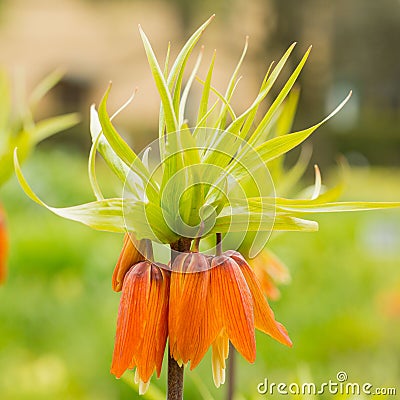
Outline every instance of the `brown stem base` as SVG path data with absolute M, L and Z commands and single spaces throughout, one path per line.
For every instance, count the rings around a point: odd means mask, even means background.
M 168 362 L 168 383 L 167 400 L 183 400 L 183 388 L 184 366 L 180 367 L 173 357 L 169 353 Z

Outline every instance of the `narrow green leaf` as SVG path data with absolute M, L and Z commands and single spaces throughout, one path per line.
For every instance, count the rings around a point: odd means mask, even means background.
M 315 199 L 293 199 L 264 197 L 256 198 L 249 198 L 245 200 L 237 199 L 231 200 L 234 204 L 239 206 L 248 207 L 252 212 L 259 213 L 263 210 L 267 210 L 274 204 L 276 205 L 277 215 L 284 213 L 288 214 L 307 213 L 349 212 L 359 211 L 378 210 L 396 208 L 400 208 L 400 202 L 367 202 L 363 201 L 329 202 L 325 202 L 324 193 Z
M 179 110 L 179 102 L 184 71 L 187 61 L 194 47 L 200 38 L 203 32 L 213 19 L 215 15 L 212 15 L 209 19 L 198 28 L 188 40 L 183 47 L 177 57 L 172 67 L 167 81 L 168 83 L 168 87 L 171 92 L 173 91 L 173 99 L 174 109 L 177 114 Z
M 29 107 L 34 108 L 45 95 L 54 87 L 58 84 L 65 74 L 64 70 L 60 68 L 55 70 L 48 75 L 42 80 L 38 84 L 31 93 L 29 97 Z
M 137 156 L 134 152 L 128 145 L 120 136 L 114 127 L 108 114 L 107 109 L 107 102 L 110 90 L 111 90 L 111 83 L 110 83 L 100 103 L 98 115 L 102 130 L 104 135 L 116 154 L 124 161 L 126 165 L 130 167 L 134 163 L 137 158 Z M 144 165 L 142 169 L 145 169 Z
M 164 66 L 164 76 L 166 80 L 168 77 L 168 72 L 170 56 L 171 44 L 171 42 L 168 42 L 168 44 L 166 56 Z
M 98 112 L 99 119 L 103 133 L 115 154 L 135 173 L 139 176 L 142 181 L 146 184 L 148 191 L 148 196 L 151 201 L 158 202 L 158 189 L 151 177 L 149 172 L 137 155 L 120 136 L 115 129 L 111 121 L 107 111 L 107 100 L 111 86 L 110 84 L 99 106 L 99 114 Z M 113 163 L 111 159 L 109 163 Z
M 231 100 L 229 100 L 222 95 L 222 93 L 218 91 L 215 87 L 211 86 L 211 91 L 219 98 L 226 108 L 227 112 L 229 112 L 230 116 L 232 119 L 236 119 L 237 117 L 234 111 L 229 102 Z M 221 115 L 217 121 L 216 126 L 218 126 L 218 122 L 221 122 Z M 239 80 L 235 83 L 238 84 Z M 235 90 L 236 86 L 236 84 L 234 88 Z
M 129 169 L 127 165 L 119 158 L 110 145 L 105 137 L 102 133 L 102 129 L 97 112 L 93 104 L 90 109 L 90 130 L 92 138 L 92 147 L 95 142 L 98 141 L 97 149 L 109 167 L 119 179 L 123 183 L 125 182 L 127 177 L 129 173 Z
M 108 199 L 66 208 L 57 208 L 49 206 L 38 197 L 30 187 L 25 178 L 20 167 L 17 154 L 17 149 L 15 149 L 14 156 L 14 165 L 17 178 L 22 188 L 31 199 L 40 205 L 57 215 L 67 219 L 77 221 L 89 226 L 94 229 L 115 232 L 124 232 L 125 223 L 124 220 L 122 199 Z
M 165 142 L 163 138 L 166 126 L 165 123 L 165 117 L 164 110 L 162 102 L 160 103 L 159 118 L 159 145 L 160 157 L 162 161 L 164 159 L 165 147 Z M 164 67 L 164 75 L 166 81 L 168 78 L 168 72 L 170 56 L 171 44 L 169 41 L 167 51 Z
M 286 171 L 283 170 L 283 162 L 279 163 L 276 168 L 274 165 L 271 169 L 271 163 L 268 163 L 268 168 L 270 171 L 273 181 L 277 183 L 276 191 L 280 196 L 284 196 L 291 191 L 294 187 L 299 181 L 304 174 L 311 158 L 312 153 L 312 149 L 311 145 L 303 145 L 301 152 L 297 161 L 293 167 Z M 273 164 L 276 160 L 280 160 L 282 158 L 277 158 L 272 161 Z
M 185 129 L 175 133 L 171 133 L 166 137 L 165 156 L 163 163 L 164 164 L 163 177 L 161 188 L 161 194 L 165 187 L 165 186 L 174 175 L 182 169 L 191 165 L 200 163 L 200 157 L 196 142 L 189 130 Z
M 212 76 L 215 62 L 216 54 L 216 50 L 214 50 L 210 65 L 204 83 L 201 100 L 200 101 L 199 110 L 197 120 L 197 126 L 201 126 L 199 125 L 201 121 L 205 122 L 205 120 L 203 121 L 204 117 L 207 113 L 208 108 L 208 104 L 210 92 Z
M 208 129 L 205 127 L 205 123 L 209 116 L 213 113 L 217 106 L 219 102 L 218 98 L 213 105 L 207 112 L 199 122 L 196 126 L 193 132 L 193 137 L 196 138 L 197 142 L 197 146 L 204 149 L 206 137 L 204 135 L 199 138 L 198 136 L 199 132 L 203 132 Z
M 130 169 L 116 154 L 102 132 L 102 128 L 99 119 L 99 117 L 94 105 L 90 106 L 90 131 L 92 139 L 92 145 L 88 163 L 89 165 L 89 178 L 92 173 L 95 180 L 95 162 L 96 150 L 100 153 L 108 166 L 128 191 L 134 195 L 139 199 L 140 197 L 136 189 L 137 184 L 132 178 L 133 174 L 131 173 Z M 123 109 L 127 106 L 134 97 L 134 94 L 128 100 L 111 118 L 111 120 Z M 145 185 L 142 180 L 140 186 L 143 187 Z M 94 191 L 98 189 L 93 188 Z
M 199 68 L 202 58 L 204 50 L 204 46 L 202 46 L 201 49 L 200 53 L 197 59 L 194 67 L 190 75 L 184 90 L 181 97 L 179 109 L 179 121 L 178 125 L 179 129 L 181 129 L 183 125 L 185 117 L 185 111 L 187 99 L 193 82 Z
M 160 241 L 164 243 L 171 243 L 178 238 L 168 227 L 164 221 L 164 216 L 159 206 L 152 203 L 146 203 L 130 199 L 123 199 L 119 198 L 100 200 L 93 202 L 76 206 L 64 208 L 57 208 L 49 206 L 38 197 L 31 188 L 24 177 L 18 161 L 17 148 L 14 153 L 14 165 L 18 181 L 25 192 L 33 201 L 46 208 L 55 214 L 64 218 L 82 223 L 96 230 L 103 230 L 113 232 L 124 232 L 127 230 L 134 233 L 138 239 L 148 239 Z
M 88 174 L 91 187 L 94 194 L 97 200 L 104 200 L 104 197 L 101 190 L 97 180 L 96 174 L 95 172 L 96 168 L 95 166 L 96 154 L 100 140 L 102 135 L 100 131 L 95 141 L 92 144 L 89 155 L 88 164 Z
M 302 70 L 311 50 L 311 46 L 304 55 L 302 59 L 286 83 L 273 103 L 270 107 L 260 123 L 254 132 L 251 136 L 248 142 L 253 145 L 259 144 L 262 138 L 272 119 L 287 96 L 295 83 L 301 71 Z
M 69 129 L 74 126 L 80 122 L 80 118 L 78 113 L 71 113 L 50 118 L 40 121 L 36 123 L 34 128 L 30 131 L 30 135 L 32 142 L 34 145 L 58 132 Z
M 246 138 L 248 134 L 248 133 L 251 129 L 255 119 L 259 107 L 259 103 L 257 106 L 252 109 L 252 110 L 247 116 L 244 123 L 240 134 L 242 138 Z M 270 75 L 274 62 L 272 62 L 269 67 L 261 85 L 259 93 L 263 91 L 267 84 L 268 78 Z
M 229 103 L 232 97 L 233 93 L 238 81 L 237 76 L 246 54 L 247 53 L 249 36 L 246 36 L 245 40 L 245 44 L 240 58 L 237 64 L 228 84 L 226 92 L 224 97 L 227 99 L 227 103 Z M 222 107 L 219 119 L 220 123 L 218 127 L 220 129 L 224 129 L 226 124 L 227 110 L 228 112 L 226 105 Z
M 311 203 L 311 200 L 294 200 L 277 198 L 276 200 L 278 209 L 288 212 L 297 213 L 319 213 L 342 212 L 367 211 L 372 210 L 378 210 L 396 208 L 400 208 L 400 202 L 366 202 L 358 201 L 351 202 L 315 203 Z
M 163 107 L 163 114 L 165 118 L 165 122 L 167 133 L 176 131 L 178 124 L 176 114 L 173 106 L 173 102 L 170 90 L 158 63 L 156 57 L 149 41 L 147 37 L 141 27 L 140 25 L 139 30 L 146 53 L 153 77 L 159 93 Z
M 223 94 L 214 87 L 210 85 L 210 89 L 217 97 L 226 107 L 232 119 L 236 119 L 236 115 L 228 100 L 225 98 Z M 221 116 L 219 116 L 219 118 L 215 124 L 215 128 L 218 129 L 219 124 L 221 120 Z M 205 81 L 201 80 L 202 79 L 197 78 L 197 81 L 204 85 L 206 84 Z
M 243 142 L 240 137 L 228 131 L 220 131 L 217 129 L 205 128 L 203 134 L 198 137 L 204 136 L 205 141 L 202 147 L 204 148 L 204 152 L 201 158 L 203 163 L 213 165 L 224 168 L 231 163 L 238 149 Z
M 319 127 L 340 111 L 340 109 L 344 106 L 351 96 L 351 91 L 348 96 L 342 101 L 337 108 L 322 121 L 315 125 L 307 129 L 271 139 L 264 143 L 254 149 L 258 155 L 255 159 L 251 146 L 243 147 L 231 165 L 227 173 L 232 173 L 237 179 L 241 179 L 243 176 L 243 169 L 241 168 L 241 164 L 246 165 L 249 170 L 256 170 L 260 159 L 266 164 L 272 160 L 288 152 L 303 142 Z
M 279 114 L 272 129 L 272 135 L 273 137 L 282 136 L 290 133 L 296 112 L 300 92 L 298 88 L 294 88 L 289 94 L 288 97 L 281 106 L 277 114 Z M 286 172 L 284 166 L 284 157 L 278 157 L 268 163 L 268 167 L 272 177 L 281 187 L 282 181 L 286 180 L 286 185 L 292 181 L 295 184 L 301 176 L 296 179 L 296 174 L 300 172 L 303 165 L 298 163 L 303 162 L 304 155 L 304 151 L 302 150 L 300 157 L 296 165 L 292 169 L 291 173 Z M 263 137 L 259 140 L 266 140 L 267 134 L 271 132 L 269 129 Z M 304 168 L 307 166 L 308 162 L 304 166 Z
M 259 93 L 254 101 L 250 107 L 234 120 L 231 123 L 226 129 L 228 131 L 235 134 L 239 134 L 243 139 L 247 133 L 247 129 L 241 133 L 240 132 L 246 120 L 249 116 L 252 117 L 255 111 L 267 95 L 272 87 L 291 53 L 295 45 L 294 42 L 289 48 L 273 70 L 264 85 L 263 84 Z
M 261 215 L 256 213 L 249 214 L 235 215 L 233 220 L 231 216 L 227 216 L 217 217 L 216 222 L 213 228 L 208 234 L 213 234 L 219 232 L 223 233 L 230 232 L 258 232 L 260 229 L 260 222 L 265 220 L 265 215 Z M 293 231 L 314 232 L 318 230 L 318 223 L 316 222 L 293 217 L 283 214 L 277 214 L 274 219 L 272 215 L 267 227 L 274 221 L 272 231 Z
M 250 107 L 242 114 L 233 121 L 227 129 L 232 132 L 237 133 L 240 129 L 249 115 L 251 116 L 268 94 L 286 63 L 287 60 L 295 47 L 296 43 L 293 43 L 288 49 L 285 53 L 272 71 L 266 82 L 262 85 L 259 93 L 254 101 Z M 247 137 L 247 128 L 241 135 L 242 138 Z
M 281 107 L 281 113 L 277 119 L 275 136 L 281 136 L 287 134 L 291 132 L 300 96 L 300 88 L 295 86 L 289 93 L 287 98 Z

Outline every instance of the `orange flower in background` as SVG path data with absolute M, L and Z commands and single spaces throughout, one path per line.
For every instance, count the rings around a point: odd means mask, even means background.
M 1 205 L 0 206 L 0 283 L 3 283 L 5 281 L 7 272 L 7 266 L 6 266 L 8 247 L 8 237 L 6 228 L 5 215 Z
M 135 380 L 139 385 L 139 392 L 144 393 L 149 385 L 151 376 L 155 370 L 160 376 L 168 331 L 168 312 L 169 274 L 165 266 L 158 265 L 149 261 L 143 261 L 133 266 L 126 274 L 123 283 L 117 322 L 117 326 L 114 350 L 111 369 L 111 373 L 120 378 L 125 371 L 136 367 Z
M 280 292 L 277 286 L 279 284 L 286 284 L 290 282 L 290 273 L 285 265 L 275 254 L 268 250 L 264 249 L 254 258 L 246 260 L 253 269 L 260 283 L 263 292 L 270 300 L 277 300 L 280 296 Z
M 173 264 L 171 278 L 169 317 L 170 350 L 173 357 L 180 363 L 191 362 L 191 369 L 195 368 L 205 354 L 208 348 L 212 345 L 212 365 L 214 381 L 217 387 L 224 383 L 225 377 L 225 361 L 228 356 L 229 340 L 248 362 L 254 362 L 256 355 L 255 329 L 259 329 L 285 345 L 292 346 L 285 328 L 275 320 L 273 313 L 262 293 L 259 283 L 253 271 L 241 255 L 236 252 L 230 251 L 212 258 L 209 270 L 205 270 L 204 266 L 211 261 L 205 256 L 197 253 L 178 256 Z

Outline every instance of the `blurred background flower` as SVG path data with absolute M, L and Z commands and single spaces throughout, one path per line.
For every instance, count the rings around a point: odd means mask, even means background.
M 114 85 L 108 108 L 115 109 L 131 94 L 134 87 L 139 89 L 133 104 L 116 118 L 116 125 L 136 151 L 157 137 L 158 98 L 137 28 L 140 22 L 151 39 L 157 54 L 166 53 L 167 38 L 174 41 L 173 56 L 196 26 L 214 12 L 218 15 L 202 41 L 208 43 L 203 59 L 211 58 L 214 47 L 218 49 L 213 80 L 217 88 L 226 88 L 226 67 L 235 67 L 247 33 L 250 37 L 249 51 L 242 69 L 245 83 L 238 85 L 235 108 L 244 109 L 254 97 L 270 61 L 278 59 L 291 42 L 299 41 L 293 61 L 297 62 L 309 44 L 313 45 L 312 54 L 300 78 L 302 88 L 298 115 L 302 117 L 293 121 L 296 129 L 317 121 L 352 89 L 354 94 L 344 111 L 309 140 L 315 149 L 311 163 L 318 162 L 327 181 L 337 152 L 344 153 L 354 167 L 344 198 L 375 200 L 398 200 L 400 196 L 399 178 L 400 150 L 400 57 L 395 40 L 400 35 L 400 2 L 393 0 L 362 0 L 326 2 L 309 0 L 299 3 L 293 0 L 134 1 L 52 0 L 2 0 L 0 4 L 0 63 L 10 72 L 18 71 L 26 77 L 28 93 L 38 80 L 58 66 L 68 71 L 59 85 L 44 99 L 36 113 L 37 117 L 80 111 L 85 118 L 82 124 L 43 143 L 24 169 L 33 187 L 52 204 L 65 205 L 92 200 L 85 171 L 90 142 L 89 127 L 89 105 L 100 100 L 110 78 Z M 13 178 L 0 191 L 0 196 L 9 215 L 7 223 L 10 233 L 10 271 L 8 284 L 0 289 L 0 397 L 6 400 L 41 399 L 135 399 L 128 385 L 117 385 L 109 372 L 118 299 L 109 289 L 109 279 L 123 237 L 93 230 L 55 217 L 26 198 Z M 278 382 L 301 380 L 304 369 L 310 372 L 316 382 L 323 382 L 345 369 L 354 382 L 368 381 L 377 386 L 392 386 L 399 381 L 400 325 L 397 290 L 400 279 L 400 217 L 398 211 L 383 211 L 375 214 L 320 216 L 320 234 L 288 234 L 271 237 L 270 248 L 290 269 L 293 282 L 280 288 L 282 298 L 273 305 L 278 315 L 283 316 L 295 346 L 289 351 L 271 341 L 261 341 L 255 368 L 241 362 L 237 384 L 240 398 L 258 398 L 257 385 L 266 377 Z M 224 398 L 224 389 L 215 390 L 209 373 L 210 353 L 197 369 L 185 378 L 185 392 L 188 398 Z M 111 193 L 117 184 L 98 160 L 99 176 L 110 176 L 103 183 Z M 289 167 L 299 156 L 295 153 L 286 159 Z M 306 183 L 312 183 L 313 170 L 309 167 Z

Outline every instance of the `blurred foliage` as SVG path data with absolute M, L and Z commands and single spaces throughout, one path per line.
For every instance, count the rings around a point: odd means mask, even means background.
M 95 232 L 88 228 L 56 217 L 32 202 L 26 197 L 13 179 L 2 188 L 1 194 L 5 205 L 13 217 L 9 222 L 11 249 L 9 281 L 0 291 L 1 328 L 0 333 L 0 392 L 2 400 L 51 400 L 55 399 L 98 400 L 139 398 L 128 384 L 117 383 L 109 373 L 119 296 L 110 290 L 111 275 L 122 241 L 122 235 Z M 287 349 L 262 335 L 258 336 L 258 353 L 255 367 L 239 358 L 238 398 L 258 399 L 257 386 L 265 377 L 274 382 L 299 382 L 313 379 L 317 384 L 335 378 L 338 371 L 345 370 L 352 382 L 370 382 L 377 386 L 393 386 L 399 381 L 400 323 L 399 300 L 400 277 L 399 262 L 400 215 L 395 211 L 381 211 L 375 214 L 365 213 L 319 217 L 320 234 L 289 234 L 273 236 L 269 247 L 279 254 L 290 268 L 293 279 L 292 285 L 282 288 L 282 300 L 272 305 L 279 320 L 286 324 L 294 343 L 293 349 Z M 27 166 L 27 174 L 34 187 L 51 202 L 70 204 L 86 199 L 91 200 L 87 178 L 82 172 L 87 161 L 79 155 L 52 151 L 51 155 L 39 150 Z M 398 170 L 353 170 L 346 197 L 374 200 L 392 200 L 400 195 L 397 179 Z M 185 397 L 193 399 L 223 399 L 227 388 L 215 389 L 209 369 L 210 360 L 207 356 L 198 369 L 187 374 L 185 381 Z M 153 382 L 154 389 L 146 398 L 157 398 L 156 385 L 164 388 L 165 374 Z M 105 184 L 111 193 L 115 181 L 107 180 Z M 104 165 L 99 164 L 100 174 L 108 173 Z M 124 380 L 133 378 L 128 373 Z
M 62 130 L 67 129 L 75 125 L 79 122 L 78 114 L 72 113 L 49 118 L 36 122 L 33 115 L 38 104 L 48 91 L 58 83 L 63 74 L 59 71 L 55 71 L 44 78 L 35 88 L 27 100 L 24 95 L 24 89 L 21 84 L 21 78 L 12 86 L 11 80 L 6 72 L 0 69 L 0 108 L 1 112 L 0 117 L 0 186 L 11 176 L 13 169 L 13 153 L 15 148 L 18 148 L 21 160 L 25 160 L 35 146 L 41 141 Z

